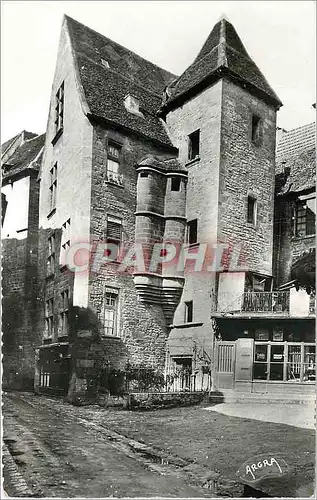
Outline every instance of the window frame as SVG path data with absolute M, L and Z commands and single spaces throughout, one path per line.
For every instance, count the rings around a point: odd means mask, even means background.
M 316 212 L 315 217 L 314 224 L 310 224 L 313 222 L 308 220 L 307 216 L 308 212 L 307 202 L 310 200 L 315 200 L 315 206 L 316 204 L 316 193 L 311 193 L 311 194 L 303 196 L 303 198 L 299 197 L 296 201 L 295 210 L 295 216 L 294 233 L 295 237 L 300 238 L 306 237 L 311 237 L 315 236 L 316 232 Z M 314 231 L 310 233 L 308 227 L 313 227 Z M 301 229 L 298 228 L 304 227 L 303 234 Z M 300 211 L 303 213 L 299 216 Z
M 61 130 L 63 129 L 64 113 L 64 81 L 63 81 L 60 86 L 55 96 L 55 134 L 56 134 Z
M 48 236 L 48 251 L 47 264 L 47 268 L 46 277 L 54 276 L 55 274 L 56 254 L 56 236 L 55 231 Z
M 254 145 L 259 146 L 261 146 L 263 141 L 263 118 L 259 115 L 255 113 L 252 113 L 251 118 L 251 141 Z
M 55 298 L 51 297 L 45 300 L 45 328 L 44 339 L 47 340 L 52 339 L 54 335 L 54 299 Z
M 103 332 L 100 337 L 107 337 L 118 338 L 118 316 L 119 298 L 119 294 L 117 289 L 111 289 L 107 288 L 104 293 L 103 306 Z M 113 311 L 113 319 L 106 318 L 106 312 Z M 114 304 L 107 304 L 107 294 L 110 299 L 114 299 Z M 111 324 L 112 322 L 112 326 L 108 326 Z M 110 330 L 113 333 L 109 333 Z
M 198 219 L 196 218 L 197 219 L 192 219 L 188 221 L 187 220 L 186 235 L 186 241 L 188 245 L 194 245 L 198 244 Z M 196 226 L 195 228 L 195 232 L 196 238 L 195 236 L 195 241 L 190 241 L 191 239 L 192 225 L 194 222 Z
M 50 180 L 49 191 L 50 195 L 49 202 L 50 209 L 49 210 L 49 217 L 55 210 L 56 212 L 57 196 L 57 186 L 58 164 L 56 161 L 52 167 L 51 166 L 50 173 Z
M 69 307 L 70 293 L 69 288 L 64 289 L 60 294 L 59 314 L 58 337 L 64 337 L 68 336 L 69 332 Z
M 294 381 L 302 383 L 308 383 L 315 384 L 314 380 L 306 379 L 307 375 L 307 366 L 310 362 L 305 359 L 305 354 L 308 356 L 314 357 L 314 362 L 311 363 L 316 366 L 316 344 L 311 342 L 299 342 L 279 341 L 270 341 L 254 341 L 253 368 L 252 378 L 253 382 L 272 382 L 277 381 L 285 383 L 294 383 Z M 282 365 L 283 363 L 283 375 L 281 380 L 277 379 L 271 378 L 271 366 Z M 255 378 L 254 373 L 255 365 L 259 365 L 266 366 L 266 378 Z M 289 378 L 289 365 L 293 364 L 298 363 L 300 364 L 299 377 Z M 266 358 L 263 362 L 255 359 L 257 350 L 257 346 L 266 346 Z M 272 347 L 277 346 L 283 347 L 282 359 L 274 361 L 272 354 Z M 294 352 L 294 360 L 290 361 L 289 355 L 292 347 L 300 348 L 298 352 Z M 315 353 L 307 351 L 307 348 L 315 349 Z M 295 362 L 295 354 L 299 358 Z
M 66 255 L 71 245 L 70 229 L 71 225 L 71 218 L 68 218 L 62 225 L 61 247 L 60 248 L 60 257 L 59 259 L 60 267 L 63 268 L 66 266 Z
M 247 197 L 247 223 L 255 227 L 257 226 L 258 208 L 257 198 L 254 195 L 250 194 Z M 250 201 L 252 201 L 252 220 L 250 220 L 249 214 L 250 215 L 249 211 L 250 205 Z
M 184 315 L 184 320 L 185 324 L 188 323 L 193 323 L 194 314 L 193 301 L 194 300 L 184 301 L 185 308 Z
M 198 129 L 189 134 L 188 137 L 188 162 L 190 162 L 200 158 L 200 129 Z M 195 137 L 197 142 L 192 141 Z M 196 148 L 193 147 L 193 144 L 196 144 Z M 194 156 L 195 150 L 196 149 L 198 150 Z
M 171 178 L 170 191 L 176 192 L 180 192 L 181 190 L 181 177 L 179 176 L 172 176 Z M 175 184 L 176 181 L 176 186 Z
M 123 177 L 121 173 L 122 153 L 122 145 L 110 139 L 107 142 L 107 147 L 106 170 L 106 182 L 114 184 L 123 187 Z M 109 161 L 113 162 L 117 164 L 117 173 L 113 170 L 109 169 Z M 118 155 L 112 154 L 111 152 L 111 148 L 118 150 Z

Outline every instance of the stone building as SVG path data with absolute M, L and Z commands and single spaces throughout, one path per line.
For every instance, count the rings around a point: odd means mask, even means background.
M 2 287 L 3 299 L 2 303 L 3 379 L 3 387 L 14 389 L 29 389 L 33 387 L 34 371 L 35 367 L 34 350 L 41 342 L 41 335 L 37 335 L 35 320 L 37 308 L 37 269 L 38 247 L 39 185 L 37 180 L 44 144 L 45 136 L 24 131 L 2 145 L 1 165 L 2 173 Z
M 279 324 L 292 326 L 291 313 L 302 291 L 296 292 L 297 280 L 291 277 L 296 258 L 300 256 L 306 244 L 313 246 L 311 235 L 302 243 L 291 232 L 292 216 L 305 219 L 313 190 L 310 162 L 314 157 L 303 137 L 294 153 L 286 144 L 294 145 L 293 132 L 279 131 L 278 162 L 276 168 L 276 113 L 282 104 L 248 53 L 231 23 L 223 18 L 214 27 L 195 60 L 179 78 L 65 15 L 61 32 L 40 176 L 37 335 L 43 339 L 37 351 L 35 385 L 36 391 L 67 393 L 70 401 L 79 402 L 96 396 L 101 373 L 108 367 L 123 371 L 130 365 L 164 374 L 168 390 L 209 390 L 213 388 L 267 391 L 271 381 L 269 355 L 282 366 L 282 383 L 287 383 L 288 363 L 298 364 L 298 344 L 290 361 L 280 345 L 287 349 L 288 338 Z M 301 361 L 296 383 L 310 385 L 312 380 L 305 380 L 305 353 L 314 358 L 310 333 L 305 340 L 299 332 Z M 312 326 L 311 315 L 296 312 L 292 315 Z M 301 184 L 301 167 L 307 172 L 307 183 Z M 294 158 L 301 154 L 300 165 Z

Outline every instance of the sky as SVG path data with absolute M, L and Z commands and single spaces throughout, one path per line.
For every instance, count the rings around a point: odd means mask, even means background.
M 247 50 L 281 100 L 284 104 L 278 113 L 278 125 L 288 130 L 315 121 L 315 111 L 311 104 L 316 102 L 315 91 L 316 28 L 315 21 L 315 3 L 311 1 L 191 1 L 174 0 L 152 1 L 24 1 L 2 0 L 1 5 L 1 144 L 24 129 L 37 133 L 45 132 L 50 95 L 56 61 L 59 36 L 64 13 L 134 51 L 140 55 L 179 76 L 193 61 L 216 22 L 224 14 L 235 27 Z

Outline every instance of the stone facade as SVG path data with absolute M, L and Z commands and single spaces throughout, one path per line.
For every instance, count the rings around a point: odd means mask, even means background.
M 270 281 L 276 275 L 275 286 L 282 284 L 289 276 L 292 259 L 312 240 L 294 240 L 290 237 L 292 204 L 277 202 L 275 220 L 282 214 L 288 221 L 277 233 L 274 217 L 276 112 L 281 103 L 246 52 L 232 25 L 223 19 L 215 27 L 195 62 L 178 79 L 113 42 L 66 17 L 63 23 L 51 96 L 44 152 L 40 175 L 39 217 L 29 219 L 35 239 L 30 239 L 26 251 L 10 242 L 8 267 L 13 266 L 19 283 L 25 282 L 34 295 L 27 300 L 25 332 L 32 329 L 41 341 L 36 355 L 35 390 L 40 392 L 65 394 L 75 405 L 97 401 L 102 373 L 110 368 L 124 372 L 128 364 L 168 375 L 181 365 L 185 370 L 181 390 L 190 388 L 188 373 L 198 373 L 196 380 L 201 389 L 210 390 L 217 329 L 213 318 L 222 299 L 232 292 L 243 295 L 249 273 Z M 165 262 L 162 257 L 152 269 L 153 248 L 165 252 L 170 243 L 185 252 L 185 268 L 177 261 Z M 76 246 L 86 249 L 81 258 L 84 270 L 74 272 L 65 260 Z M 142 250 L 144 268 L 131 261 L 124 267 L 126 253 L 138 245 Z M 23 265 L 17 267 L 18 253 L 23 251 L 29 260 L 29 269 L 33 269 L 38 259 L 37 272 L 25 278 Z M 202 245 L 206 245 L 209 268 L 194 269 Z M 107 260 L 109 247 L 114 241 L 121 247 L 115 261 Z M 223 244 L 225 249 L 222 261 L 216 263 L 216 253 Z M 232 71 L 230 64 L 233 48 L 238 59 Z M 237 249 L 239 254 L 232 269 L 230 263 Z M 204 73 L 207 67 L 205 57 L 209 57 L 210 75 Z M 29 253 L 33 244 L 39 252 Z M 35 213 L 36 197 L 31 202 Z

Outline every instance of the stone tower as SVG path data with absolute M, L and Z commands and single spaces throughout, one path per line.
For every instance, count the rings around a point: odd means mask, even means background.
M 221 242 L 228 246 L 229 261 L 233 250 L 243 254 L 241 272 L 212 272 L 204 271 L 187 274 L 182 297 L 175 314 L 169 342 L 171 360 L 183 356 L 192 356 L 193 350 L 200 346 L 206 349 L 211 347 L 213 335 L 210 317 L 220 301 L 226 301 L 232 292 L 243 292 L 253 276 L 262 276 L 266 287 L 271 287 L 273 234 L 273 208 L 276 114 L 281 102 L 249 55 L 231 23 L 223 17 L 214 27 L 194 62 L 167 90 L 168 97 L 161 109 L 161 116 L 166 122 L 174 145 L 179 148 L 179 160 L 188 173 L 186 209 L 187 221 L 187 242 L 192 253 L 198 253 L 200 244 L 207 244 L 209 248 Z

